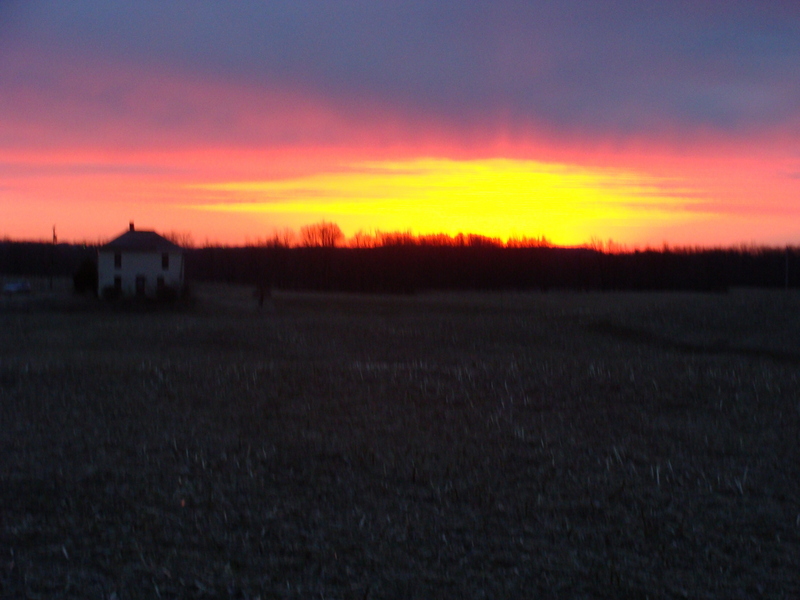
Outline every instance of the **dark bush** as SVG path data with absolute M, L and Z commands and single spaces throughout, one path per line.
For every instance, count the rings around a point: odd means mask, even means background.
M 97 263 L 92 259 L 86 257 L 80 264 L 73 276 L 73 282 L 75 291 L 80 294 L 88 293 L 97 294 L 98 278 L 98 270 Z

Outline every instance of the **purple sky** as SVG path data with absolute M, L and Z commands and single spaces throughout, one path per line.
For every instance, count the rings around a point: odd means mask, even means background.
M 450 121 L 455 127 L 477 130 L 534 126 L 556 133 L 616 139 L 657 136 L 692 136 L 699 129 L 734 137 L 768 133 L 785 127 L 797 132 L 800 109 L 800 3 L 785 1 L 650 2 L 609 0 L 600 1 L 385 2 L 167 2 L 11 2 L 0 3 L 0 49 L 7 56 L 34 54 L 38 61 L 103 62 L 246 86 L 258 91 L 276 87 L 298 89 L 329 99 L 346 112 L 358 112 L 362 104 L 388 106 L 408 117 Z M 5 61 L 2 71 L 4 87 L 25 84 L 26 74 Z M 37 78 L 43 93 L 60 94 L 59 82 Z

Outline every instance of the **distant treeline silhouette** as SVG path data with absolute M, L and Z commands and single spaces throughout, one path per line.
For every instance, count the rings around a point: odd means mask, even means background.
M 186 274 L 189 281 L 216 281 L 258 286 L 265 285 L 280 289 L 377 293 L 407 293 L 436 290 L 671 290 L 721 291 L 738 286 L 800 288 L 800 248 L 743 247 L 723 249 L 663 249 L 611 253 L 597 248 L 564 248 L 530 244 L 513 247 L 486 242 L 487 238 L 463 236 L 464 243 L 441 244 L 416 240 L 365 247 L 309 246 L 292 247 L 274 244 L 248 247 L 211 247 L 187 249 Z M 0 241 L 0 276 L 73 276 L 84 262 L 96 258 L 96 247 L 74 245 Z
M 788 257 L 790 287 L 800 287 L 800 251 L 762 248 L 678 251 L 666 249 L 613 254 L 589 248 L 398 245 L 369 248 L 295 247 L 206 248 L 193 250 L 187 255 L 187 272 L 192 279 L 252 284 L 264 283 L 281 289 L 380 293 L 407 293 L 430 290 L 676 290 L 721 291 L 737 286 L 784 287 Z
M 96 259 L 97 247 L 88 245 L 59 244 L 55 245 L 41 242 L 16 242 L 15 241 L 0 241 L 0 275 L 7 277 L 38 276 L 51 276 L 61 277 L 74 275 L 83 261 Z

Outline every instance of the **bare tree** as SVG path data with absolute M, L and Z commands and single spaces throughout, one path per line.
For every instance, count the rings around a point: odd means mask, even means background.
M 340 228 L 337 224 L 324 221 L 302 227 L 300 231 L 301 242 L 303 246 L 312 247 L 334 247 L 341 243 L 344 239 L 344 235 Z
M 194 242 L 192 234 L 190 232 L 182 231 L 171 231 L 163 233 L 163 237 L 172 242 L 184 248 L 194 248 Z
M 376 237 L 362 230 L 358 230 L 349 241 L 350 247 L 357 248 L 370 248 L 376 246 Z
M 520 237 L 510 237 L 506 243 L 506 247 L 511 248 L 539 248 L 552 247 L 553 245 L 551 241 L 546 236 L 542 235 L 538 237 L 528 237 L 524 235 Z
M 276 230 L 268 245 L 276 247 L 290 247 L 294 245 L 296 237 L 295 231 L 287 227 L 282 228 L 284 229 Z

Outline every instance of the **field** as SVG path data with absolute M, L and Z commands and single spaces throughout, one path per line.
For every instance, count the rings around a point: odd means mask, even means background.
M 0 598 L 19 598 L 574 598 L 799 598 L 800 588 L 800 294 L 737 290 L 726 294 L 479 294 L 373 297 L 277 293 L 261 313 L 249 289 L 206 286 L 198 290 L 198 304 L 182 311 L 109 309 L 89 300 L 38 296 L 0 301 Z

